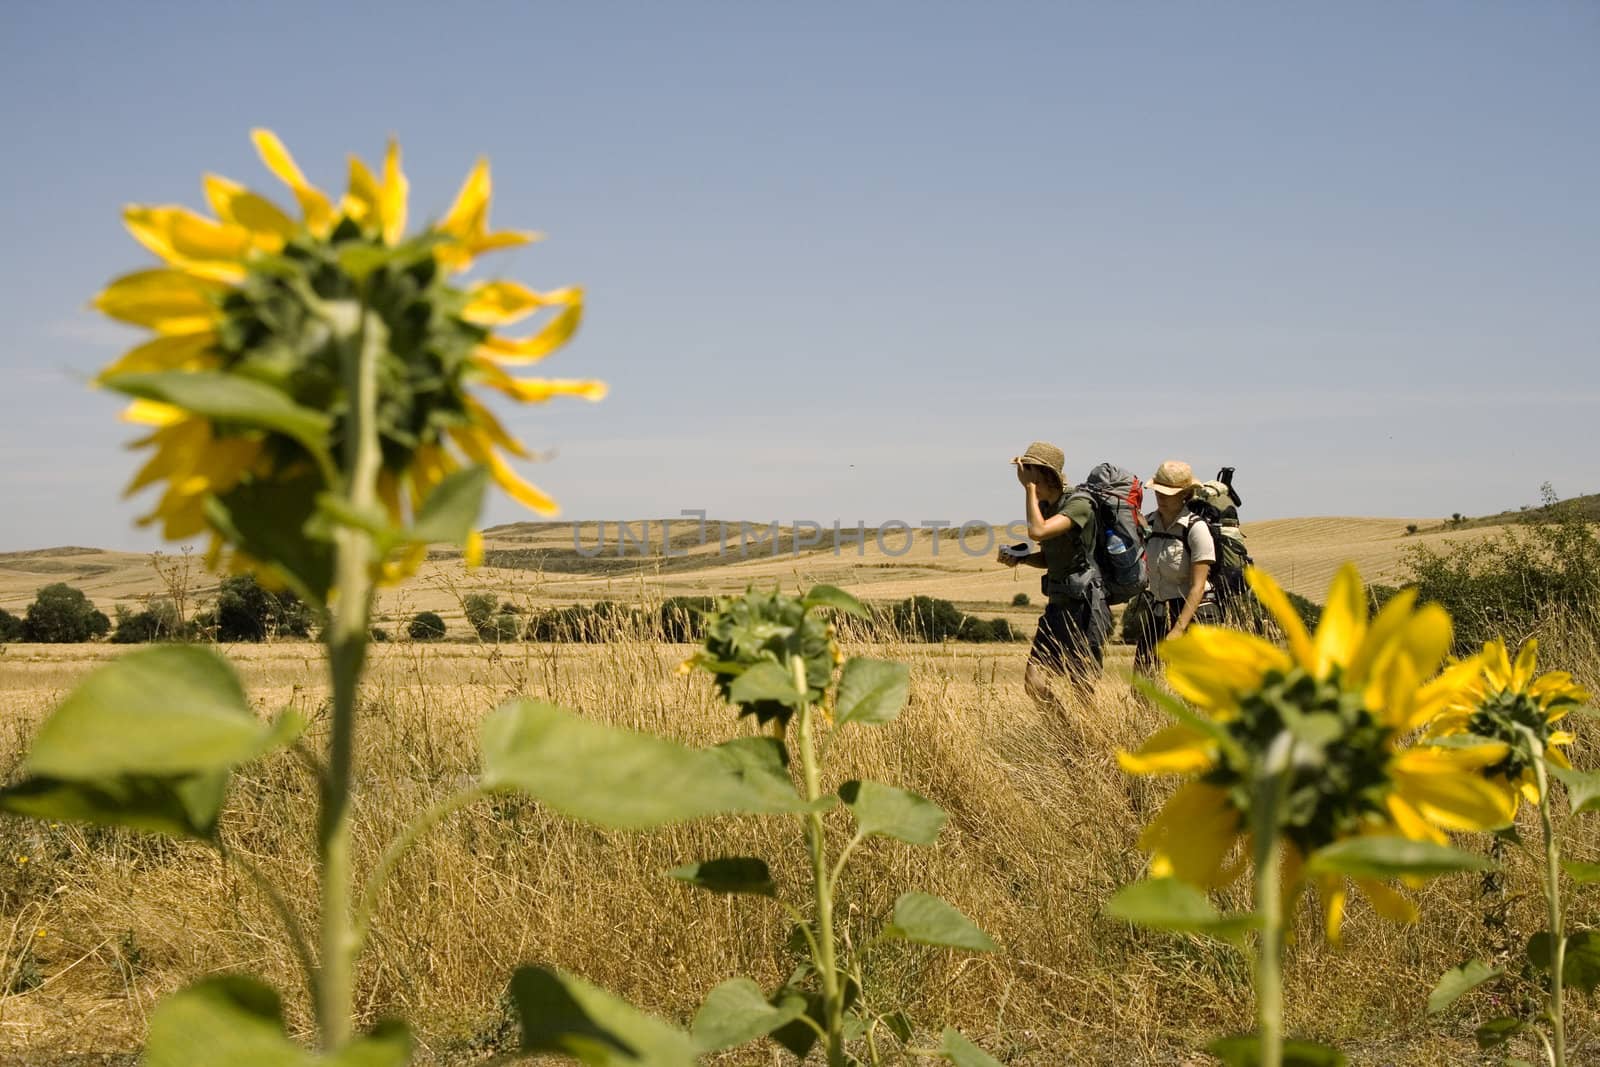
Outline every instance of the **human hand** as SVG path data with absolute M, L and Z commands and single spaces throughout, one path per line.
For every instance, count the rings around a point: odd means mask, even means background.
M 1021 463 L 1016 463 L 1016 473 L 1019 483 L 1026 486 L 1034 483 L 1036 476 L 1029 466 Z
M 997 552 L 996 561 L 1008 567 L 1014 568 L 1019 565 L 1021 558 L 1010 554 L 1003 548 Z

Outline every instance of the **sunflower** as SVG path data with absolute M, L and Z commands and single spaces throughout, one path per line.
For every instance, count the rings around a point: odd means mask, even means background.
M 1587 703 L 1592 697 L 1564 671 L 1553 671 L 1537 676 L 1537 641 L 1531 638 L 1521 646 L 1513 663 L 1503 639 L 1486 643 L 1479 657 L 1474 658 L 1481 668 L 1460 694 L 1461 699 L 1429 724 L 1425 737 L 1431 739 L 1458 736 L 1489 738 L 1506 744 L 1506 757 L 1484 768 L 1484 776 L 1509 788 L 1515 805 L 1518 793 L 1532 804 L 1541 802 L 1534 761 L 1537 757 L 1528 741 L 1530 732 L 1546 758 L 1560 768 L 1572 769 L 1563 749 L 1575 740 L 1573 733 L 1556 726 L 1571 710 Z
M 251 136 L 265 167 L 290 189 L 299 218 L 234 181 L 207 173 L 202 186 L 214 219 L 178 206 L 128 206 L 125 225 L 165 265 L 117 277 L 92 303 L 110 317 L 155 333 L 101 372 L 98 383 L 137 397 L 123 417 L 151 431 L 133 444 L 152 452 L 127 489 L 162 486 L 156 506 L 139 520 L 173 541 L 210 533 L 213 562 L 225 544 L 247 565 L 260 553 L 264 512 L 314 531 L 318 495 L 336 489 L 348 398 L 340 359 L 352 336 L 382 341 L 377 400 L 382 458 L 377 490 L 389 523 L 402 528 L 447 477 L 467 465 L 481 465 L 510 496 L 539 514 L 554 514 L 556 502 L 518 475 L 506 457 L 531 458 L 469 387 L 483 386 L 519 403 L 540 403 L 564 394 L 599 400 L 607 388 L 599 381 L 515 377 L 513 368 L 548 356 L 572 336 L 582 316 L 583 290 L 573 287 L 540 293 L 510 280 L 486 280 L 461 289 L 448 281 L 485 253 L 529 243 L 538 234 L 490 229 L 490 167 L 480 159 L 443 218 L 407 240 L 408 186 L 393 139 L 377 172 L 352 155 L 347 190 L 338 202 L 310 183 L 275 133 L 259 128 Z M 392 581 L 416 569 L 427 547 L 411 543 L 383 562 L 379 576 Z M 540 328 L 520 339 L 493 332 L 543 312 Z M 469 563 L 482 551 L 475 533 L 465 542 Z
M 1160 646 L 1167 680 L 1177 694 L 1205 714 L 1155 733 L 1136 753 L 1119 752 L 1119 762 L 1129 773 L 1189 776 L 1141 835 L 1141 846 L 1152 853 L 1152 873 L 1212 888 L 1230 883 L 1244 871 L 1244 859 L 1234 859 L 1236 846 L 1250 835 L 1258 784 L 1266 775 L 1270 755 L 1286 760 L 1274 831 L 1285 841 L 1285 877 L 1291 896 L 1303 886 L 1302 865 L 1317 850 L 1336 841 L 1363 835 L 1395 835 L 1444 843 L 1446 830 L 1467 831 L 1503 827 L 1515 812 L 1503 793 L 1476 773 L 1506 757 L 1507 745 L 1497 742 L 1450 748 L 1405 747 L 1406 739 L 1460 699 L 1479 671 L 1475 661 L 1454 665 L 1435 676 L 1452 640 L 1451 620 L 1439 605 L 1415 606 L 1415 591 L 1401 591 L 1372 619 L 1358 571 L 1348 564 L 1334 578 L 1317 632 L 1309 633 L 1281 588 L 1263 572 L 1251 569 L 1247 580 L 1286 636 L 1287 650 L 1249 633 L 1201 625 Z M 1357 877 L 1355 884 L 1385 918 L 1413 920 L 1412 902 L 1378 879 Z M 1337 940 L 1349 885 L 1341 875 L 1317 875 L 1328 935 Z

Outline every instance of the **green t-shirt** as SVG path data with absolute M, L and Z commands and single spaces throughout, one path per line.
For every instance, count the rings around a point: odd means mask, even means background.
M 1047 580 L 1058 583 L 1083 570 L 1092 556 L 1097 530 L 1097 522 L 1092 502 L 1086 496 L 1075 496 L 1069 486 L 1052 509 L 1041 503 L 1041 511 L 1046 519 L 1055 514 L 1064 515 L 1072 521 L 1073 527 L 1064 534 L 1041 541 L 1041 546 L 1045 559 Z

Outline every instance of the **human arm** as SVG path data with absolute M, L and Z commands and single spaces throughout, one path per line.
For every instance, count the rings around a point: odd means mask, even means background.
M 1211 561 L 1196 561 L 1191 566 L 1191 581 L 1182 610 L 1166 637 L 1170 639 L 1182 635 L 1192 621 L 1204 597 L 1208 576 L 1212 565 Z
M 1037 482 L 1031 479 L 1024 481 L 1025 493 L 1025 509 L 1028 536 L 1037 542 L 1063 535 L 1073 529 L 1074 523 L 1072 519 L 1064 515 L 1044 516 L 1039 499 Z
M 1204 599 L 1208 579 L 1216 557 L 1216 547 L 1209 528 L 1202 522 L 1190 521 L 1184 537 L 1184 542 L 1190 561 L 1190 582 L 1183 607 L 1166 637 L 1173 638 L 1183 634 L 1192 621 Z

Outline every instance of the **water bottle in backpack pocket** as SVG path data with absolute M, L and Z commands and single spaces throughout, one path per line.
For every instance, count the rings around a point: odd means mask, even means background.
M 1102 463 L 1093 468 L 1073 493 L 1088 497 L 1094 507 L 1098 528 L 1093 561 L 1102 576 L 1109 605 L 1123 604 L 1138 596 L 1148 584 L 1142 504 L 1143 492 L 1141 481 L 1128 471 L 1109 463 Z

